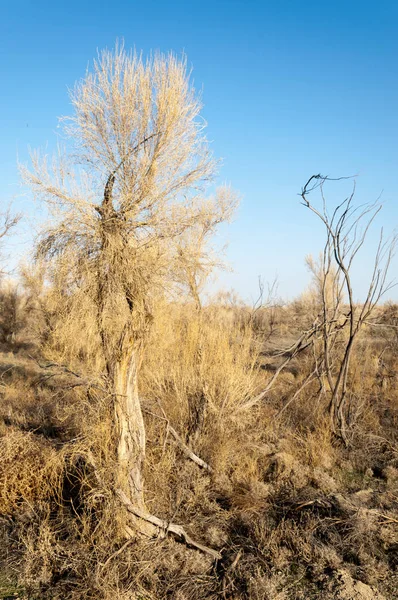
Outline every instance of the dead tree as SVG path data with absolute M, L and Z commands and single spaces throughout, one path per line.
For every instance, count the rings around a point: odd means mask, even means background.
M 117 47 L 114 52 L 103 51 L 94 65 L 94 71 L 77 85 L 71 96 L 75 112 L 71 119 L 65 119 L 66 131 L 77 146 L 73 155 L 62 152 L 52 164 L 38 153 L 32 156 L 33 169 L 22 169 L 24 178 L 36 196 L 47 205 L 52 217 L 50 224 L 43 230 L 38 247 L 38 256 L 46 259 L 49 270 L 69 302 L 69 312 L 84 330 L 97 337 L 108 384 L 114 400 L 116 452 L 118 461 L 115 486 L 134 508 L 129 515 L 148 514 L 145 504 L 142 473 L 145 459 L 145 430 L 138 390 L 138 376 L 146 337 L 152 321 L 151 306 L 157 295 L 171 289 L 181 266 L 180 238 L 189 239 L 190 231 L 196 231 L 200 223 L 210 222 L 212 231 L 236 203 L 234 195 L 224 190 L 209 200 L 204 200 L 203 191 L 214 175 L 216 164 L 211 155 L 199 116 L 201 105 L 190 83 L 185 61 L 172 56 L 156 55 L 145 62 L 141 57 Z M 199 264 L 205 251 L 203 244 L 196 253 L 190 252 L 190 265 Z M 141 530 L 151 520 L 147 518 L 135 525 Z
M 381 230 L 364 302 L 356 303 L 352 281 L 352 269 L 354 261 L 365 242 L 369 228 L 382 207 L 378 202 L 358 206 L 354 205 L 355 181 L 350 195 L 329 214 L 324 193 L 325 183 L 334 180 L 318 175 L 313 175 L 302 188 L 301 197 L 304 205 L 322 221 L 326 231 L 326 240 L 320 262 L 316 268 L 312 266 L 313 272 L 316 276 L 320 307 L 319 324 L 319 336 L 322 342 L 322 370 L 328 384 L 330 421 L 333 431 L 347 443 L 347 422 L 346 413 L 349 385 L 349 367 L 355 341 L 361 329 L 384 294 L 390 289 L 392 284 L 387 280 L 389 268 L 397 240 L 396 236 L 385 240 Z M 310 202 L 309 195 L 319 189 L 322 203 L 322 207 L 318 209 Z
M 0 334 L 3 342 L 8 342 L 13 340 L 18 328 L 22 326 L 22 322 L 19 315 L 22 302 L 16 286 L 9 284 L 0 289 Z M 16 226 L 22 218 L 22 214 L 13 214 L 11 208 L 10 204 L 5 211 L 0 213 L 0 250 L 2 249 L 2 245 L 6 238 Z M 0 266 L 0 278 L 6 273 Z
M 13 214 L 11 208 L 10 204 L 7 209 L 0 213 L 0 250 L 6 237 L 10 235 L 12 229 L 14 229 L 21 219 L 22 217 L 21 213 Z M 3 273 L 0 269 L 0 275 Z

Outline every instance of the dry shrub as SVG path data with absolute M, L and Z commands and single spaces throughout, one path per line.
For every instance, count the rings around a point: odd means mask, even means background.
M 15 345 L 17 341 L 17 336 L 24 328 L 26 317 L 26 297 L 14 282 L 9 281 L 1 282 L 0 293 L 0 343 Z
M 58 494 L 60 487 L 60 481 L 63 465 L 61 458 L 52 445 L 45 440 L 39 438 L 31 433 L 27 433 L 16 430 L 8 432 L 0 438 L 0 480 L 2 484 L 0 488 L 0 513 L 4 515 L 12 515 L 21 508 L 32 507 L 35 503 Z
M 223 419 L 236 414 L 241 404 L 256 391 L 256 372 L 255 368 L 258 355 L 253 343 L 253 334 L 250 328 L 242 328 L 215 306 L 204 309 L 200 314 L 189 306 L 163 305 L 155 317 L 155 322 L 147 349 L 141 379 L 141 388 L 145 396 L 172 398 L 175 409 L 181 411 L 179 417 L 184 423 L 189 417 L 189 412 L 194 412 L 194 404 L 200 403 L 202 395 L 206 411 Z
M 251 415 L 240 410 L 245 401 L 254 395 L 261 379 L 256 364 L 258 351 L 253 343 L 253 334 L 249 328 L 242 329 L 222 311 L 214 307 L 206 308 L 201 314 L 187 306 L 170 305 L 161 307 L 156 317 L 150 340 L 146 350 L 140 382 L 140 389 L 147 406 L 161 417 L 165 414 L 172 424 L 186 441 L 218 470 L 222 470 L 227 462 L 234 439 L 233 431 L 244 428 L 252 419 Z M 160 402 L 164 413 L 159 410 Z
M 97 401 L 95 407 L 82 407 L 79 413 L 80 429 L 70 441 L 50 440 L 41 434 L 10 428 L 0 440 L 0 514 L 13 518 L 7 521 L 8 546 L 13 548 L 13 554 L 6 557 L 6 565 L 17 567 L 22 582 L 32 598 L 111 598 L 123 578 L 118 571 L 126 567 L 125 558 L 121 563 L 107 562 L 117 548 L 124 544 L 124 516 L 111 491 L 115 464 L 110 437 L 106 402 Z M 19 540 L 16 546 L 12 540 Z
M 42 280 L 43 274 L 40 270 L 29 277 L 25 276 L 26 283 L 29 291 L 29 305 L 33 318 L 28 321 L 29 329 L 40 347 L 40 355 L 60 363 L 66 363 L 70 368 L 83 366 L 86 372 L 99 372 L 103 367 L 103 359 L 98 332 L 93 314 L 93 305 L 92 300 L 86 292 L 78 289 L 71 294 L 67 294 L 63 288 L 66 266 L 59 265 L 55 272 L 45 275 L 51 278 L 51 286 L 45 286 Z

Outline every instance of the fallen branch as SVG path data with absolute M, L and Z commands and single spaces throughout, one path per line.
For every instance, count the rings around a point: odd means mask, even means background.
M 173 427 L 168 423 L 168 430 L 174 438 L 183 452 L 186 456 L 200 467 L 208 471 L 208 472 L 212 472 L 213 470 L 210 465 L 194 453 L 185 443 L 181 437 Z
M 119 499 L 129 512 L 143 520 L 155 526 L 161 530 L 166 534 L 171 533 L 184 542 L 187 546 L 192 547 L 206 554 L 210 555 L 213 559 L 218 560 L 222 558 L 219 552 L 211 548 L 201 544 L 192 539 L 182 526 L 166 521 L 139 509 L 132 504 L 124 492 L 120 489 L 116 489 L 115 492 Z M 98 483 L 102 485 L 101 477 L 98 474 L 95 461 L 90 452 L 87 457 L 89 463 L 93 467 Z M 112 555 L 107 560 L 102 567 L 106 566 L 110 560 L 122 552 L 129 544 L 126 543 Z M 131 537 L 135 534 L 127 526 L 126 531 Z
M 31 355 L 27 355 L 43 370 L 47 370 L 54 368 L 58 369 L 58 371 L 49 373 L 40 377 L 36 383 L 42 385 L 51 379 L 64 375 L 68 376 L 69 375 L 74 377 L 78 380 L 67 385 L 63 384 L 63 390 L 78 388 L 76 387 L 85 387 L 105 391 L 105 389 L 96 382 L 86 378 L 83 375 L 72 370 L 66 365 L 60 364 L 56 362 L 50 362 L 43 364 L 36 358 Z
M 168 418 L 158 398 L 157 403 L 162 413 L 163 417 L 152 412 L 147 410 L 146 412 L 156 417 L 165 421 L 167 425 L 167 430 L 173 437 L 185 455 L 196 464 L 201 468 L 206 470 L 211 473 L 213 471 L 212 467 L 192 451 L 175 429 L 171 426 Z
M 78 378 L 82 378 L 82 376 L 78 373 L 72 370 L 66 365 L 51 361 L 44 364 L 40 363 L 40 361 L 35 357 L 29 354 L 28 353 L 29 358 L 30 358 L 42 369 L 49 369 L 53 367 L 55 367 L 67 374 L 70 374 Z
M 143 511 L 133 505 L 129 500 L 125 493 L 121 490 L 117 488 L 116 493 L 119 499 L 129 512 L 155 526 L 166 533 L 171 533 L 176 536 L 179 540 L 183 541 L 187 546 L 192 547 L 202 552 L 211 556 L 215 560 L 221 560 L 221 554 L 217 551 L 211 548 L 197 542 L 190 537 L 182 526 L 172 523 L 170 523 L 151 514 Z

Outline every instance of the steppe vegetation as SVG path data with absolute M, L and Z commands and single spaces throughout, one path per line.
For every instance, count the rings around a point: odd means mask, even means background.
M 111 600 L 220 600 L 395 599 L 398 595 L 398 306 L 387 301 L 395 239 L 379 239 L 366 297 L 358 304 L 351 274 L 380 206 L 357 204 L 355 194 L 326 208 L 336 183 L 317 174 L 301 190 L 302 209 L 325 231 L 325 244 L 318 259 L 306 259 L 313 278 L 310 287 L 295 301 L 285 303 L 260 283 L 259 300 L 250 307 L 232 293 L 221 293 L 203 302 L 203 291 L 209 276 L 221 262 L 211 243 L 219 225 L 231 219 L 239 199 L 230 187 L 217 188 L 210 198 L 205 191 L 218 166 L 210 152 L 199 116 L 201 107 L 187 76 L 185 63 L 172 56 L 156 56 L 146 61 L 119 48 L 101 53 L 93 70 L 72 92 L 73 118 L 64 120 L 67 143 L 53 160 L 34 152 L 30 167 L 20 167 L 25 184 L 48 211 L 31 264 L 21 269 L 18 286 L 2 278 L 0 298 L 0 598 Z M 0 216 L 0 239 L 11 233 L 20 218 L 9 211 Z

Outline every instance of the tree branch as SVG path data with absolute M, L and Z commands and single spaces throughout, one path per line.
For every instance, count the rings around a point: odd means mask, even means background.
M 137 517 L 146 521 L 166 533 L 171 533 L 177 537 L 180 541 L 184 542 L 187 546 L 192 547 L 202 552 L 211 556 L 215 560 L 219 560 L 222 558 L 221 553 L 211 548 L 199 543 L 192 539 L 182 526 L 164 520 L 141 510 L 133 505 L 129 500 L 126 495 L 121 489 L 117 489 L 116 492 L 117 496 L 128 511 Z
M 161 417 L 150 411 L 145 411 L 150 414 L 165 421 L 167 425 L 167 430 L 173 437 L 185 455 L 196 464 L 200 467 L 206 470 L 211 473 L 213 471 L 212 467 L 192 451 L 184 441 L 182 437 L 178 433 L 170 424 L 169 420 L 159 400 L 157 398 L 157 403 L 164 417 Z

